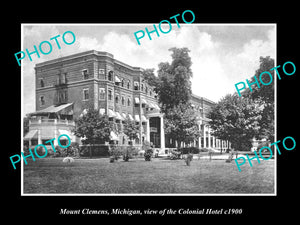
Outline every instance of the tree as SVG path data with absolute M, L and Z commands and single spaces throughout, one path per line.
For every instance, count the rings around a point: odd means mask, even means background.
M 154 68 L 150 68 L 152 69 L 145 69 L 142 73 L 143 79 L 150 85 L 156 88 L 158 84 L 158 78 L 159 77 L 155 76 L 154 72 Z
M 189 102 L 191 94 L 191 83 L 190 78 L 192 77 L 191 64 L 192 64 L 191 59 L 189 55 L 190 50 L 187 48 L 171 48 L 170 51 L 172 51 L 171 58 L 172 56 L 172 63 L 170 64 L 167 62 L 158 64 L 158 74 L 157 91 L 159 97 L 159 101 L 161 105 L 162 112 L 166 113 L 170 109 L 180 104 Z
M 83 143 L 92 145 L 97 144 L 102 144 L 106 141 L 110 141 L 110 134 L 113 129 L 113 123 L 109 120 L 107 115 L 99 115 L 99 111 L 94 109 L 90 108 L 85 115 L 84 115 L 76 120 L 76 126 L 74 131 L 75 135 L 79 137 L 84 138 Z M 91 154 L 91 148 L 90 150 L 90 156 Z
M 197 121 L 198 119 L 196 114 L 194 110 L 189 106 L 189 107 L 185 104 L 178 104 L 180 105 L 174 107 L 173 109 L 169 109 L 168 112 L 165 117 L 165 132 L 169 135 L 176 140 L 180 147 L 181 143 L 185 143 L 187 144 L 196 140 L 200 137 L 200 131 L 198 127 Z
M 259 122 L 257 121 L 261 119 L 261 114 L 262 108 L 257 105 L 252 99 L 248 98 L 242 98 L 237 96 L 237 94 L 229 94 L 224 97 L 214 106 L 212 108 L 207 117 L 210 118 L 209 125 L 211 126 L 213 135 L 218 138 L 230 141 L 234 149 L 239 150 L 245 151 L 250 150 L 251 146 L 252 146 L 251 142 L 253 138 L 258 136 L 260 127 L 259 126 Z
M 187 143 L 191 142 L 199 138 L 200 134 L 197 123 L 197 117 L 193 109 L 192 109 L 189 101 L 191 97 L 191 83 L 190 79 L 192 76 L 191 66 L 192 64 L 191 59 L 188 53 L 190 52 L 188 48 L 171 48 L 172 54 L 171 53 L 172 60 L 171 64 L 168 62 L 159 63 L 158 68 L 158 80 L 156 90 L 158 94 L 160 105 L 161 103 L 161 110 L 165 115 L 165 132 L 177 141 L 180 145 L 182 142 Z
M 274 142 L 274 97 L 275 74 L 274 70 L 269 70 L 274 67 L 274 60 L 268 56 L 266 57 L 260 57 L 260 67 L 256 70 L 255 74 L 251 79 L 251 83 L 255 81 L 254 76 L 259 80 L 259 77 L 262 72 L 267 71 L 271 73 L 273 80 L 269 85 L 260 85 L 260 89 L 256 85 L 252 87 L 253 91 L 251 93 L 248 88 L 244 96 L 252 99 L 258 105 L 263 109 L 261 113 L 261 120 L 259 120 L 259 128 L 260 126 L 259 134 L 259 138 L 267 138 L 270 142 Z M 270 83 L 270 77 L 266 75 L 260 77 L 264 83 Z
M 127 117 L 124 121 L 123 133 L 132 141 L 138 137 L 139 130 L 139 126 L 137 125 L 136 125 L 135 121 L 133 121 L 128 118 Z

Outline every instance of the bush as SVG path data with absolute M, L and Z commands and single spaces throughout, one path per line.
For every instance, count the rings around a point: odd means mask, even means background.
M 185 161 L 187 166 L 190 166 L 190 162 L 191 162 L 193 158 L 193 154 L 190 153 L 186 156 Z
M 194 154 L 199 154 L 200 150 L 199 148 L 195 147 L 188 147 L 184 148 L 180 148 L 177 150 L 181 152 L 181 154 L 187 154 L 191 153 Z
M 152 155 L 153 155 L 153 151 L 150 147 L 150 149 L 147 149 L 144 154 L 145 161 L 151 161 Z
M 171 155 L 168 157 L 172 160 L 180 159 L 182 154 L 181 151 L 173 150 L 170 151 Z

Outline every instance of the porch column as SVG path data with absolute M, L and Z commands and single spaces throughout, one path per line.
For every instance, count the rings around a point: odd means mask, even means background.
M 210 129 L 208 126 L 208 148 L 211 148 L 211 140 Z
M 216 140 L 214 136 L 212 136 L 213 142 L 213 146 L 211 147 L 215 148 L 216 147 L 215 142 Z
M 39 128 L 38 133 L 38 144 L 42 144 L 41 136 L 41 132 Z
M 165 138 L 164 125 L 164 121 L 163 116 L 160 116 L 160 139 L 161 149 L 165 149 Z
M 147 119 L 147 123 L 146 126 L 147 126 L 146 133 L 147 131 L 146 136 L 146 140 L 150 142 L 150 118 Z
M 204 147 L 205 148 L 207 148 L 206 143 L 206 129 L 204 124 L 203 126 L 203 137 L 204 143 L 203 141 Z
M 201 148 L 201 135 L 198 139 L 198 147 Z M 199 130 L 201 133 L 201 121 L 198 125 Z

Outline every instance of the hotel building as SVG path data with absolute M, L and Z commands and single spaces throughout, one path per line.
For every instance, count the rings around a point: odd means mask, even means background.
M 24 138 L 31 145 L 43 144 L 50 139 L 55 138 L 54 144 L 57 145 L 57 137 L 62 134 L 67 134 L 72 140 L 80 143 L 80 139 L 71 132 L 75 125 L 74 120 L 79 117 L 85 114 L 88 108 L 93 108 L 99 111 L 100 114 L 106 114 L 122 128 L 122 122 L 126 117 L 136 122 L 139 126 L 139 133 L 134 145 L 141 145 L 145 139 L 152 142 L 155 147 L 161 149 L 162 151 L 166 148 L 176 146 L 173 140 L 165 136 L 164 127 L 164 119 L 159 107 L 157 96 L 153 87 L 147 84 L 142 75 L 144 69 L 137 67 L 133 67 L 115 59 L 113 55 L 109 53 L 92 50 L 43 62 L 36 65 L 35 69 L 36 83 L 36 111 L 30 114 L 29 131 Z M 199 119 L 198 124 L 203 134 L 201 138 L 190 145 L 201 147 L 219 148 L 220 146 L 228 143 L 217 140 L 210 134 L 207 115 L 210 109 L 215 103 L 205 98 L 192 95 L 191 103 L 195 109 L 199 114 Z M 128 140 L 125 134 L 121 134 L 117 135 L 112 133 L 111 138 L 118 141 L 119 145 L 128 145 Z

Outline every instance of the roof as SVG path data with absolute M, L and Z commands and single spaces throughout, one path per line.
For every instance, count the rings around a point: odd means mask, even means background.
M 68 108 L 68 107 L 73 105 L 73 103 L 66 103 L 68 104 L 63 104 L 58 106 L 54 105 L 48 107 L 44 109 L 37 111 L 33 113 L 30 113 L 30 115 L 44 114 L 53 113 L 57 113 L 63 110 Z

